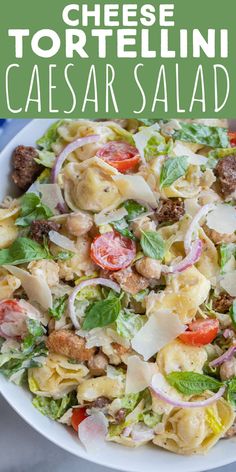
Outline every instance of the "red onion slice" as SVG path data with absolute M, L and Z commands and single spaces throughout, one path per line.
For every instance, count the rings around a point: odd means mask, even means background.
M 167 266 L 163 265 L 162 268 L 162 272 L 166 274 L 170 274 L 179 273 L 184 271 L 188 268 L 195 264 L 199 259 L 201 255 L 203 245 L 201 240 L 197 239 L 192 245 L 190 250 L 186 257 L 183 260 L 176 264 L 172 266 Z
M 79 138 L 72 142 L 64 148 L 62 152 L 59 154 L 57 158 L 54 166 L 52 170 L 51 178 L 53 183 L 56 183 L 57 177 L 59 173 L 64 162 L 70 153 L 74 152 L 75 150 L 88 144 L 92 144 L 98 142 L 101 136 L 97 135 L 91 135 L 83 138 Z
M 92 278 L 94 279 L 90 279 L 83 281 L 77 286 L 75 288 L 71 294 L 69 298 L 68 306 L 69 308 L 69 314 L 73 324 L 76 329 L 80 329 L 80 324 L 77 319 L 74 307 L 75 300 L 77 295 L 80 291 L 81 290 L 86 287 L 96 285 L 101 285 L 106 286 L 111 289 L 118 293 L 120 293 L 120 289 L 119 285 L 111 280 L 103 278 Z
M 210 362 L 209 365 L 210 367 L 214 367 L 218 366 L 227 361 L 231 359 L 233 356 L 236 350 L 236 344 L 234 345 L 233 345 L 224 353 L 219 357 Z
M 213 395 L 209 398 L 205 400 L 195 401 L 185 401 L 174 399 L 164 390 L 163 385 L 163 378 L 162 374 L 155 374 L 152 378 L 151 384 L 150 386 L 153 391 L 160 399 L 169 404 L 176 407 L 185 408 L 194 408 L 205 407 L 212 404 L 222 397 L 225 391 L 226 386 L 222 386 L 217 393 Z
M 206 204 L 200 209 L 193 219 L 187 231 L 185 236 L 184 245 L 186 253 L 190 251 L 192 243 L 192 238 L 194 233 L 197 231 L 200 220 L 205 216 L 211 211 L 215 209 L 215 205 L 213 204 Z

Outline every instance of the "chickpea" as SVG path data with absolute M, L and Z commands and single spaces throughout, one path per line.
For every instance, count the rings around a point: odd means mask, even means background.
M 160 261 L 147 257 L 143 257 L 143 258 L 137 261 L 135 265 L 135 267 L 138 273 L 147 278 L 152 279 L 159 279 L 161 275 L 161 265 Z
M 220 376 L 222 380 L 226 380 L 230 379 L 235 376 L 236 376 L 236 359 L 234 358 L 232 358 L 232 359 L 225 362 L 221 365 L 220 372 Z
M 106 368 L 108 364 L 108 360 L 106 356 L 101 352 L 91 357 L 91 358 L 88 362 L 88 367 L 90 371 L 91 375 L 96 376 L 101 376 L 105 374 Z
M 85 213 L 81 212 L 77 212 L 72 214 L 67 217 L 66 226 L 67 231 L 72 235 L 78 237 L 84 235 L 89 232 L 93 225 L 93 220 L 91 216 Z

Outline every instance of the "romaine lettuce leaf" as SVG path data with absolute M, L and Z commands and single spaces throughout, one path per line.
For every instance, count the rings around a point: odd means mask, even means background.
M 124 310 L 120 311 L 119 315 L 116 320 L 116 328 L 119 335 L 127 339 L 132 339 L 137 332 L 142 328 L 146 321 L 146 317 L 142 315 L 136 314 L 126 309 L 122 309 Z
M 7 353 L 0 354 L 0 373 L 1 373 L 8 378 L 13 381 L 12 376 L 20 371 L 22 372 L 22 378 L 26 369 L 33 367 L 39 367 L 42 362 L 42 358 L 47 356 L 47 350 L 43 341 L 37 345 L 33 345 L 26 349 L 25 350 L 24 345 L 21 350 L 13 350 Z M 19 383 L 21 379 L 17 379 L 17 383 Z
M 52 144 L 55 143 L 58 137 L 58 127 L 65 121 L 63 120 L 59 120 L 51 125 L 45 133 L 41 138 L 36 141 L 37 145 L 47 151 L 52 151 Z
M 56 400 L 52 398 L 43 397 L 39 396 L 35 396 L 32 402 L 35 408 L 39 410 L 42 414 L 54 420 L 60 419 L 68 409 L 76 405 L 77 404 L 76 393 L 75 391 L 63 396 L 63 398 Z
M 177 140 L 188 142 L 201 144 L 207 146 L 214 148 L 229 148 L 230 144 L 228 134 L 228 130 L 225 128 L 210 126 L 194 123 L 188 123 L 180 122 L 181 130 L 176 131 L 174 134 L 174 138 Z

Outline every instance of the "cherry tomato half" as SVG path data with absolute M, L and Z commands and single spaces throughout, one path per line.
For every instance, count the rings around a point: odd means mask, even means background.
M 26 320 L 26 312 L 17 299 L 7 299 L 0 302 L 0 336 L 6 338 L 22 338 L 26 335 L 27 331 Z
M 86 408 L 84 407 L 80 407 L 82 408 L 73 408 L 72 416 L 71 418 L 71 422 L 72 426 L 76 432 L 78 432 L 78 428 L 81 422 L 88 417 L 88 416 L 86 412 Z
M 127 268 L 131 263 L 135 256 L 136 252 L 136 246 L 134 242 L 130 239 L 123 236 L 117 232 L 113 231 L 111 232 L 105 233 L 96 237 L 93 242 L 91 246 L 91 252 L 90 254 L 93 261 L 102 268 L 108 270 L 112 271 L 116 271 Z
M 214 340 L 218 333 L 219 329 L 219 321 L 216 319 L 207 319 L 205 320 L 198 320 L 193 322 L 188 325 L 188 330 L 179 336 L 179 339 L 186 344 L 196 346 L 200 346 L 205 345 L 210 343 Z
M 229 132 L 228 134 L 230 141 L 231 147 L 236 147 L 236 132 Z
M 112 141 L 107 143 L 98 151 L 97 156 L 112 166 L 116 168 L 119 172 L 124 173 L 127 171 L 132 170 L 136 167 L 140 160 L 140 157 L 137 149 L 133 146 L 125 142 L 119 141 Z

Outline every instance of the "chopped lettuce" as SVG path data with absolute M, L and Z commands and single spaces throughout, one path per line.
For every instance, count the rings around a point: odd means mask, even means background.
M 231 258 L 233 255 L 235 258 L 236 254 L 236 246 L 234 243 L 230 243 L 228 244 L 224 243 L 220 245 L 220 262 L 221 270 L 224 271 L 224 268 L 227 263 Z
M 207 146 L 214 148 L 229 148 L 230 144 L 228 134 L 228 130 L 225 128 L 210 126 L 194 123 L 188 123 L 180 122 L 181 130 L 176 131 L 174 134 L 174 138 L 181 141 L 201 144 Z
M 48 310 L 49 311 L 49 315 L 55 319 L 56 320 L 60 320 L 63 315 L 64 315 L 66 309 L 68 297 L 66 294 L 64 296 L 57 298 L 53 301 L 53 307 Z
M 120 399 L 120 404 L 122 409 L 123 408 L 130 411 L 133 411 L 137 404 L 139 400 L 139 393 L 132 393 L 127 395 L 126 395 Z
M 139 132 L 134 135 L 135 144 L 142 158 L 148 161 L 154 157 L 167 154 L 171 152 L 173 147 L 173 142 L 170 140 L 166 142 L 165 137 L 160 134 L 160 126 L 156 123 L 151 126 L 141 128 Z
M 137 332 L 141 329 L 146 321 L 146 317 L 142 315 L 136 314 L 126 309 L 123 309 L 119 314 L 118 318 L 116 320 L 116 328 L 119 335 L 127 339 L 132 339 Z
M 220 159 L 228 156 L 235 155 L 236 155 L 236 148 L 232 148 L 228 147 L 230 148 L 220 149 L 216 149 L 212 151 L 209 152 L 208 157 L 208 158 L 217 159 L 215 160 Z
M 11 350 L 6 353 L 0 354 L 0 372 L 5 376 L 16 383 L 20 383 L 24 375 L 25 370 L 32 367 L 39 367 L 42 363 L 42 359 L 47 356 L 47 350 L 43 341 L 41 343 L 27 347 L 27 350 L 23 345 L 21 350 L 17 349 Z M 20 372 L 21 376 L 15 376 Z
M 64 121 L 65 120 L 59 120 L 51 125 L 47 130 L 43 136 L 39 139 L 36 142 L 39 147 L 42 148 L 47 151 L 51 151 L 52 149 L 52 144 L 56 142 L 58 138 L 58 129 Z
M 56 156 L 55 153 L 45 150 L 40 150 L 42 151 L 38 151 L 38 158 L 35 158 L 35 161 L 39 164 L 45 167 L 50 169 L 53 167 L 55 160 Z
M 144 422 L 145 425 L 151 428 L 153 428 L 161 421 L 162 417 L 163 416 L 156 413 L 151 410 L 148 411 L 144 411 L 144 412 L 140 414 L 139 418 L 139 422 L 140 421 Z
M 76 393 L 75 391 L 63 396 L 63 398 L 56 400 L 52 398 L 43 397 L 39 396 L 35 396 L 32 402 L 35 408 L 39 410 L 42 414 L 54 420 L 60 419 L 68 409 L 76 405 L 77 404 Z
M 23 345 L 24 349 L 28 349 L 32 347 L 37 342 L 38 338 L 41 338 L 46 332 L 45 328 L 43 327 L 39 321 L 31 318 L 30 317 L 27 321 L 28 334 L 27 335 L 23 340 Z
M 167 144 L 165 139 L 160 133 L 156 132 L 153 136 L 150 137 L 145 147 L 144 152 L 145 157 L 148 162 L 151 158 L 156 157 L 158 156 L 168 154 L 172 151 L 173 145 L 172 139 L 167 142 Z

